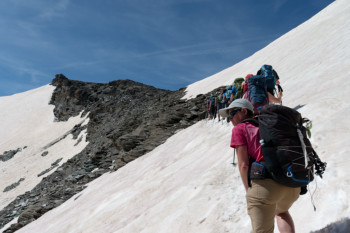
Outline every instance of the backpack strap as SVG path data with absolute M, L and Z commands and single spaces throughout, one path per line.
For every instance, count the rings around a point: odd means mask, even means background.
M 256 162 L 252 157 L 248 155 L 249 157 L 249 161 L 248 178 L 248 186 L 251 187 L 251 175 L 252 165 L 255 161 Z M 239 123 L 239 124 L 243 123 L 248 122 L 257 127 L 259 127 L 259 123 L 257 119 L 257 117 L 253 117 L 255 118 L 248 118 Z
M 252 124 L 257 127 L 259 127 L 259 125 L 258 118 L 256 117 L 252 118 L 248 118 L 239 123 L 239 124 L 243 123 L 248 122 Z
M 252 123 L 253 125 L 258 127 L 259 125 L 258 120 L 254 118 L 248 118 L 246 119 L 239 123 L 239 124 L 247 122 Z M 236 149 L 234 149 L 233 161 L 232 163 L 234 167 L 236 165 L 235 161 L 236 155 Z M 250 158 L 249 156 L 249 160 L 251 160 Z M 251 164 L 251 162 L 248 163 Z

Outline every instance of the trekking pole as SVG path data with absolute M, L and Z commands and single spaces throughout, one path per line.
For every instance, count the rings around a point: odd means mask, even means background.
M 277 83 L 278 91 L 279 92 L 283 92 L 283 91 L 282 87 L 278 84 Z
M 277 83 L 278 91 L 279 92 L 283 92 L 283 91 L 282 87 L 278 84 Z M 281 105 L 284 105 L 282 103 L 282 99 L 281 101 Z
M 234 152 L 232 165 L 235 167 L 236 165 L 235 161 L 236 153 L 236 149 L 234 149 Z

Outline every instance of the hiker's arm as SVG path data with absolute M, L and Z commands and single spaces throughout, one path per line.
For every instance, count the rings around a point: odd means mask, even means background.
M 230 97 L 230 104 L 234 99 L 234 94 L 232 93 Z
M 277 84 L 278 92 L 283 92 L 283 90 L 281 86 L 282 85 Z
M 278 96 L 277 98 L 271 94 L 272 93 L 267 92 L 269 101 L 269 103 L 276 103 L 280 104 L 281 103 L 282 95 L 283 97 L 283 92 L 278 92 Z
M 246 191 L 248 190 L 248 179 L 249 161 L 247 147 L 248 146 L 236 146 L 236 147 L 238 162 L 239 171 L 241 176 L 242 181 Z

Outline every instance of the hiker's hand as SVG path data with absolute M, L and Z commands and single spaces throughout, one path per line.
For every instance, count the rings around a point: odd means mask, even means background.
M 282 87 L 278 84 L 277 83 L 278 91 L 279 92 L 283 92 L 283 91 Z

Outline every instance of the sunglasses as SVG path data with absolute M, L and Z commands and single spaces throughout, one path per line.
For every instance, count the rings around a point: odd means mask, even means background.
M 229 119 L 232 119 L 237 112 L 241 111 L 241 108 L 237 108 L 233 110 L 229 113 Z

